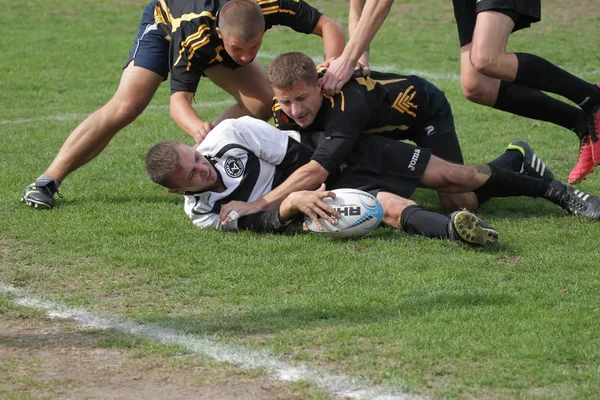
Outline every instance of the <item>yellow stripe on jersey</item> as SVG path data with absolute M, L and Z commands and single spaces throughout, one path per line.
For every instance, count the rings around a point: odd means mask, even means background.
M 199 27 L 197 32 L 189 36 L 183 41 L 181 43 L 181 48 L 179 52 L 179 56 L 175 62 L 174 62 L 173 66 L 177 65 L 181 59 L 183 53 L 188 47 L 191 51 L 187 58 L 190 60 L 192 59 L 196 51 L 210 42 L 211 34 L 205 34 L 206 32 L 210 32 L 210 27 L 202 23 Z M 191 67 L 191 62 L 189 62 L 185 69 L 189 70 Z M 205 33 L 204 37 L 201 36 Z
M 416 110 L 418 107 L 412 101 L 412 100 L 416 94 L 416 92 L 413 85 L 412 85 L 403 92 L 399 94 L 397 98 L 396 98 L 392 107 L 402 113 L 406 113 L 416 118 L 416 113 L 410 109 Z
M 355 78 L 358 83 L 364 86 L 366 86 L 368 91 L 370 91 L 374 88 L 377 83 L 379 83 L 383 85 L 394 83 L 401 81 L 407 80 L 408 79 L 404 78 L 385 80 L 375 80 L 369 77 L 357 77 L 359 78 Z
M 279 1 L 278 0 L 272 1 L 274 0 L 262 0 L 260 1 L 256 1 L 256 2 L 261 8 L 263 15 L 268 15 L 278 13 L 287 13 L 293 15 L 297 14 L 296 13 L 295 11 L 288 9 L 281 9 L 279 5 Z M 268 4 L 274 4 L 271 6 L 264 6 Z
M 182 15 L 181 17 L 175 18 L 173 16 L 166 4 L 165 0 L 159 0 L 161 8 L 166 14 L 170 24 L 172 33 L 178 30 L 182 22 L 186 22 L 203 17 L 207 17 L 215 21 L 215 16 L 211 12 L 207 11 L 203 11 L 200 13 L 190 13 Z M 155 14 L 156 17 L 156 11 Z
M 296 14 L 294 11 L 285 9 L 277 9 L 271 10 L 263 9 L 263 15 L 268 15 L 278 13 L 287 13 L 291 15 L 295 15 Z
M 341 99 L 341 103 L 340 107 L 341 111 L 345 111 L 345 97 L 343 91 L 340 91 L 339 96 L 340 94 Z M 333 96 L 328 95 L 324 93 L 323 92 L 323 97 L 329 99 L 331 103 L 331 108 L 334 108 L 335 106 L 335 102 Z
M 400 130 L 404 131 L 409 129 L 409 126 L 404 125 L 401 125 L 397 126 L 386 126 L 378 128 L 375 128 L 363 131 L 363 133 L 372 133 L 376 134 L 377 133 L 388 132 L 396 130 Z

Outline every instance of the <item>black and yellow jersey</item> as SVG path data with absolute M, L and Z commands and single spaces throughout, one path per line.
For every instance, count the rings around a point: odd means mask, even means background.
M 273 112 L 276 126 L 283 130 L 296 130 L 301 132 L 304 144 L 312 144 L 304 138 L 315 132 L 322 132 L 326 140 L 320 143 L 313 158 L 330 171 L 343 162 L 362 133 L 370 133 L 397 139 L 407 139 L 420 124 L 420 112 L 427 106 L 431 93 L 426 89 L 422 78 L 374 71 L 367 78 L 356 73 L 337 95 L 331 96 L 324 94 L 322 105 L 312 124 L 305 128 L 299 127 L 292 118 L 284 113 L 276 99 L 274 99 Z M 323 75 L 326 69 L 321 69 L 318 74 Z
M 160 32 L 170 40 L 170 52 L 169 61 L 171 77 L 171 92 L 181 91 L 195 92 L 201 76 L 206 69 L 216 65 L 222 65 L 228 68 L 233 69 L 240 66 L 228 55 L 224 49 L 222 40 L 218 36 L 216 30 L 218 23 L 218 11 L 228 0 L 158 0 L 154 13 L 155 22 Z M 265 31 L 275 25 L 287 26 L 301 33 L 312 33 L 322 14 L 318 10 L 301 0 L 253 0 L 261 7 L 265 20 Z

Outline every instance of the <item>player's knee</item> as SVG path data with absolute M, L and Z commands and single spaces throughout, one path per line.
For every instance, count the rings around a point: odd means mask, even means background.
M 257 102 L 253 104 L 244 105 L 240 104 L 241 108 L 246 110 L 247 115 L 251 116 L 255 118 L 267 121 L 273 116 L 271 107 L 272 99 L 268 102 Z
M 115 125 L 124 126 L 133 122 L 144 110 L 147 102 L 141 102 L 134 100 L 122 100 L 113 98 L 106 106 L 108 109 L 108 118 L 113 121 Z
M 489 77 L 496 78 L 498 74 L 499 57 L 491 53 L 483 52 L 479 52 L 472 50 L 470 54 L 470 60 L 473 67 L 477 72 L 484 75 Z

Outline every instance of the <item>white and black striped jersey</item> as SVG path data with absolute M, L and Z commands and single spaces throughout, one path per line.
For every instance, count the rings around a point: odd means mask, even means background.
M 195 193 L 185 192 L 185 212 L 196 226 L 230 230 L 238 230 L 238 220 L 224 226 L 220 225 L 219 213 L 222 205 L 233 200 L 251 202 L 258 199 L 270 191 L 293 171 L 308 161 L 312 153 L 306 149 L 302 152 L 299 143 L 291 139 L 284 133 L 266 122 L 250 117 L 244 117 L 237 119 L 230 119 L 220 122 L 196 149 L 210 161 L 226 188 L 223 192 L 206 191 Z

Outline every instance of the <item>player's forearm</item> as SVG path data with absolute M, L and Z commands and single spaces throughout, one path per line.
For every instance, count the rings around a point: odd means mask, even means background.
M 329 174 L 320 164 L 315 161 L 310 161 L 290 175 L 283 183 L 262 197 L 264 209 L 269 208 L 280 203 L 293 192 L 304 190 L 313 190 L 326 180 Z
M 172 118 L 182 130 L 192 137 L 194 137 L 204 122 L 199 116 L 191 104 L 194 94 L 189 92 L 176 92 L 171 95 L 170 100 L 170 114 Z
M 343 52 L 344 57 L 356 63 L 361 56 L 366 51 L 377 32 L 382 25 L 390 11 L 394 0 L 363 0 L 353 0 L 350 5 L 349 18 L 349 33 L 350 39 Z
M 342 53 L 345 43 L 345 34 L 344 30 L 340 24 L 329 17 L 321 16 L 317 25 L 312 33 L 321 36 L 323 39 L 323 44 L 325 60 L 328 60 L 334 57 L 339 57 Z

